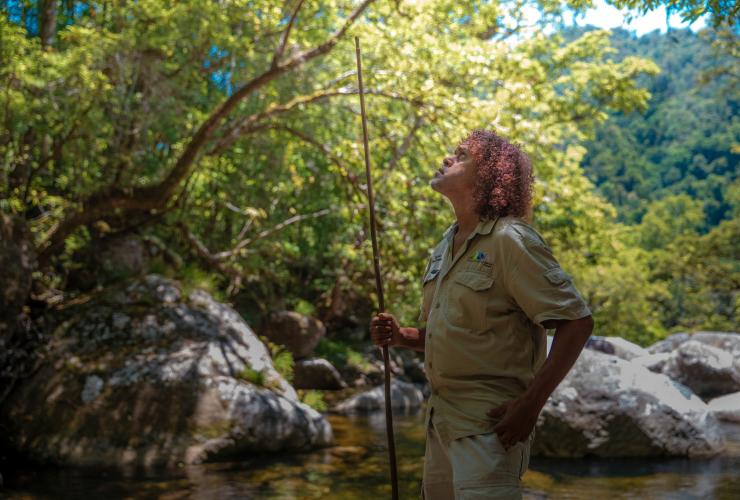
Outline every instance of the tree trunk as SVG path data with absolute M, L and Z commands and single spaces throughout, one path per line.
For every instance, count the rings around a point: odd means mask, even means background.
M 48 47 L 53 45 L 54 40 L 56 33 L 56 27 L 58 3 L 56 0 L 42 0 L 39 4 L 39 35 L 43 47 Z

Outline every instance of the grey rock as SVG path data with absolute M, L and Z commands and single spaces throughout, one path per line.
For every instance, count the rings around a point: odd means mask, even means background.
M 682 343 L 688 340 L 690 336 L 687 332 L 682 332 L 671 335 L 665 339 L 658 342 L 652 345 L 647 348 L 648 352 L 652 354 L 664 352 L 672 352 Z
M 167 304 L 173 304 L 181 299 L 181 291 L 175 282 L 156 274 L 150 274 L 139 280 L 135 280 L 126 288 L 125 295 L 118 297 L 122 304 L 131 305 L 138 303 L 145 302 L 150 299 Z
M 601 352 L 605 354 L 614 355 L 616 352 L 615 348 L 610 342 L 606 341 L 603 337 L 591 335 L 593 336 L 589 337 L 584 347 L 596 351 Z M 550 346 L 551 348 L 551 341 Z
M 592 335 L 588 340 L 585 347 L 594 350 L 607 354 L 615 355 L 623 359 L 629 360 L 650 354 L 648 351 L 640 346 L 620 337 L 608 336 L 609 337 L 594 336 Z
M 740 423 L 740 392 L 736 392 L 731 394 L 725 395 L 711 400 L 708 404 L 710 410 L 717 419 L 725 421 Z
M 621 337 L 608 336 L 604 339 L 614 346 L 616 356 L 626 360 L 632 360 L 639 357 L 644 356 L 650 353 L 644 348 Z
M 148 272 L 153 256 L 151 244 L 146 241 L 149 237 L 143 237 L 133 232 L 112 233 L 106 223 L 100 223 L 91 228 L 91 239 L 88 244 L 77 250 L 72 258 L 81 265 L 69 270 L 67 278 L 67 287 L 80 290 L 91 290 L 101 285 L 105 286 L 135 277 L 140 277 Z
M 33 376 L 20 382 L 0 409 L 0 425 L 7 429 L 15 452 L 32 460 L 71 465 L 173 465 L 226 459 L 256 452 L 309 449 L 332 444 L 332 429 L 323 415 L 299 401 L 294 389 L 274 368 L 267 349 L 234 309 L 216 301 L 207 293 L 198 289 L 185 298 L 176 283 L 159 276 L 150 276 L 103 292 L 87 303 L 67 307 L 61 313 L 44 362 Z
M 698 331 L 693 333 L 683 332 L 671 335 L 665 339 L 654 344 L 648 348 L 649 353 L 668 352 L 673 352 L 680 345 L 689 340 L 697 341 L 703 344 L 730 352 L 735 356 L 740 356 L 740 335 L 736 332 L 726 332 Z
M 338 413 L 367 413 L 385 409 L 384 385 L 379 385 L 373 389 L 360 393 L 340 402 L 332 408 L 332 411 Z M 411 411 L 417 409 L 422 405 L 424 398 L 422 391 L 416 385 L 400 381 L 395 379 L 391 381 L 391 405 L 392 409 L 402 411 Z
M 663 369 L 666 363 L 671 357 L 673 353 L 663 352 L 659 352 L 661 353 L 649 354 L 632 359 L 632 361 L 656 373 L 662 373 Z
M 561 457 L 582 457 L 591 455 L 605 457 L 646 456 L 713 456 L 723 451 L 724 443 L 717 420 L 712 416 L 706 404 L 688 388 L 671 380 L 664 375 L 651 372 L 639 364 L 595 351 L 584 349 L 569 373 L 549 398 L 538 419 L 532 451 L 533 455 Z
M 691 339 L 680 344 L 670 356 L 663 367 L 663 373 L 675 380 L 689 387 L 698 395 L 704 398 L 708 398 L 740 391 L 740 358 L 734 357 L 730 352 L 699 341 Z
M 737 333 L 725 332 L 698 331 L 691 335 L 691 339 L 713 347 L 721 349 L 730 353 L 736 357 L 740 356 L 740 334 Z
M 97 262 L 103 275 L 122 277 L 137 276 L 145 273 L 148 268 L 150 256 L 148 248 L 146 244 L 138 235 L 130 234 L 123 235 L 106 238 L 101 246 L 101 251 L 96 253 L 97 258 Z
M 404 367 L 404 371 L 406 376 L 411 382 L 415 384 L 428 385 L 428 381 L 426 375 L 423 361 L 412 361 Z
M 113 313 L 112 318 L 112 324 L 113 328 L 120 330 L 126 328 L 130 322 L 130 318 L 124 314 L 118 313 Z
M 290 351 L 296 359 L 304 358 L 310 356 L 318 343 L 325 335 L 326 329 L 320 320 L 292 311 L 278 311 L 270 314 L 265 321 L 261 330 L 261 334 L 273 342 L 284 346 Z
M 328 361 L 322 358 L 314 358 L 296 361 L 294 365 L 294 369 L 293 386 L 297 389 L 338 390 L 347 387 L 347 385 L 336 368 Z
M 104 385 L 104 381 L 99 377 L 95 375 L 92 375 L 87 377 L 81 396 L 83 403 L 88 403 L 94 400 L 99 396 Z

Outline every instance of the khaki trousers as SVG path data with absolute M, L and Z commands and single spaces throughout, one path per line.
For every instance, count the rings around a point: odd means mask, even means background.
M 534 429 L 527 440 L 518 443 L 506 451 L 495 432 L 470 436 L 453 440 L 446 448 L 430 420 L 427 430 L 422 487 L 420 498 L 427 500 L 447 500 L 522 499 L 521 477 L 528 468 L 531 445 L 534 435 Z

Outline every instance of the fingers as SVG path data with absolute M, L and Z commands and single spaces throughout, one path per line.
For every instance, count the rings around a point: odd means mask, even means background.
M 504 432 L 500 436 L 499 434 L 499 439 L 504 449 L 508 450 L 512 445 L 512 439 L 509 434 Z
M 487 414 L 491 417 L 496 417 L 502 415 L 506 412 L 507 406 L 508 405 L 503 405 L 495 408 L 488 411 Z
M 523 441 L 523 438 L 516 437 L 516 436 L 508 432 L 502 432 L 504 433 L 498 434 L 499 440 L 504 448 L 507 451 L 512 447 L 519 443 L 519 442 Z
M 393 330 L 393 316 L 385 313 L 380 313 L 372 318 L 370 330 L 372 340 L 377 345 L 382 346 L 390 344 L 392 340 Z

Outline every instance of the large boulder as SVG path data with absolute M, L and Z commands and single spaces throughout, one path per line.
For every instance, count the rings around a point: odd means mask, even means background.
M 706 345 L 724 350 L 729 352 L 736 357 L 740 356 L 740 334 L 732 332 L 699 331 L 690 334 L 685 332 L 674 334 L 661 341 L 658 342 L 647 348 L 650 353 L 671 352 L 675 351 L 681 344 L 690 340 L 696 341 Z
M 621 337 L 608 336 L 604 339 L 613 345 L 615 350 L 615 355 L 626 360 L 632 360 L 638 357 L 644 356 L 650 353 L 644 348 Z
M 690 334 L 685 332 L 673 334 L 666 338 L 652 345 L 647 348 L 648 352 L 653 354 L 657 353 L 672 352 L 682 343 L 690 339 Z
M 61 464 L 92 464 L 99 465 L 200 463 L 253 453 L 286 450 L 303 450 L 332 443 L 331 427 L 323 415 L 298 401 L 295 391 L 274 368 L 267 350 L 240 316 L 231 308 L 198 289 L 185 298 L 176 283 L 154 275 L 106 291 L 86 303 L 71 305 L 57 312 L 58 322 L 38 372 L 18 385 L 0 409 L 0 423 L 7 430 L 11 448 L 30 459 Z
M 664 367 L 672 355 L 672 353 L 664 352 L 658 352 L 658 353 L 641 356 L 632 359 L 632 361 L 656 373 L 662 373 Z
M 729 351 L 695 340 L 691 339 L 680 344 L 670 356 L 663 367 L 663 373 L 675 380 L 691 388 L 695 393 L 704 398 L 708 398 L 740 391 L 740 358 L 735 356 Z
M 590 455 L 605 457 L 644 456 L 712 456 L 722 452 L 724 444 L 719 426 L 704 402 L 687 388 L 660 374 L 653 373 L 642 366 L 615 356 L 584 349 L 573 367 L 548 400 L 539 417 L 532 451 L 533 455 L 561 457 L 581 457 Z
M 24 221 L 17 217 L 0 213 L 0 340 L 15 330 L 17 319 L 30 293 L 32 281 L 31 277 L 36 265 L 36 256 L 30 233 Z
M 731 394 L 725 395 L 711 400 L 708 404 L 709 409 L 717 419 L 732 422 L 740 423 L 740 392 L 736 392 Z
M 309 359 L 299 360 L 294 363 L 294 367 L 293 386 L 297 389 L 338 390 L 348 387 L 338 371 L 328 360 L 321 358 L 313 358 Z
M 109 234 L 110 229 L 106 223 L 99 221 L 91 229 L 91 242 L 77 250 L 74 255 L 74 261 L 81 264 L 69 270 L 67 278 L 67 288 L 82 291 L 89 291 L 101 286 L 117 283 L 135 277 L 140 277 L 147 273 L 151 263 L 152 255 L 150 251 L 150 245 L 138 234 L 127 232 L 119 234 Z
M 605 337 L 595 336 L 591 336 L 588 340 L 585 347 L 608 354 L 615 355 L 623 359 L 629 360 L 650 354 L 649 352 L 640 346 L 620 337 L 610 336 Z
M 603 337 L 593 335 L 588 338 L 586 343 L 584 347 L 588 349 L 594 350 L 606 354 L 612 355 L 616 355 L 616 349 L 610 342 L 606 341 Z M 550 347 L 552 342 L 550 341 Z
M 317 345 L 326 332 L 326 328 L 320 320 L 294 311 L 279 311 L 269 314 L 262 326 L 261 334 L 273 342 L 284 346 L 298 359 L 310 356 Z
M 362 392 L 340 402 L 332 408 L 333 412 L 346 414 L 374 412 L 385 408 L 384 385 L 380 385 L 370 390 Z M 415 385 L 394 379 L 391 382 L 391 409 L 398 410 L 404 412 L 412 411 L 421 407 L 424 397 L 420 388 Z

